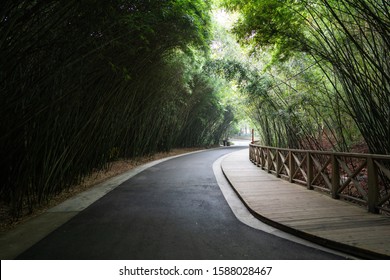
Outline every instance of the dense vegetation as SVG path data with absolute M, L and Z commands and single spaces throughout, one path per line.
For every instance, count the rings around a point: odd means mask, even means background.
M 238 19 L 231 30 L 237 37 L 246 54 L 246 59 L 231 55 L 223 56 L 213 66 L 222 76 L 235 83 L 243 91 L 249 113 L 260 134 L 260 143 L 270 146 L 307 149 L 364 152 L 390 155 L 390 62 L 389 57 L 390 13 L 388 0 L 247 0 L 221 0 L 226 9 L 234 13 Z M 333 183 L 337 181 L 336 170 L 352 178 L 359 173 L 360 178 L 352 179 L 353 183 L 344 184 L 343 191 L 359 198 L 363 198 L 376 187 L 380 189 L 377 194 L 378 200 L 377 206 L 381 206 L 388 211 L 388 202 L 390 186 L 389 173 L 390 162 L 386 161 L 376 164 L 381 166 L 375 183 L 365 182 L 363 178 L 369 178 L 369 173 L 358 159 L 345 157 L 344 163 L 334 162 L 327 167 L 329 162 L 324 156 L 317 160 L 322 163 L 321 172 L 332 174 Z M 301 166 L 308 166 L 308 158 L 300 154 Z
M 366 144 L 372 153 L 390 154 L 390 63 L 389 56 L 390 14 L 387 0 L 313 0 L 309 1 L 281 0 L 221 0 L 228 10 L 238 12 L 240 16 L 233 30 L 243 45 L 250 47 L 254 59 L 249 66 L 240 63 L 245 69 L 247 79 L 244 84 L 248 90 L 251 113 L 261 135 L 261 141 L 267 145 L 324 149 L 332 149 L 346 151 L 360 143 Z
M 386 0 L 282 0 L 216 0 L 211 2 L 204 0 L 113 0 L 107 1 L 85 0 L 81 1 L 3 0 L 0 5 L 0 94 L 1 98 L 0 175 L 0 202 L 9 206 L 16 218 L 26 208 L 30 210 L 97 169 L 105 168 L 113 159 L 139 156 L 178 147 L 215 145 L 227 134 L 233 123 L 246 114 L 257 129 L 262 143 L 271 146 L 348 151 L 362 146 L 372 153 L 390 154 L 390 63 L 389 56 L 390 14 Z M 218 4 L 231 13 L 220 12 L 228 26 L 218 26 L 212 19 L 213 4 Z
M 210 8 L 208 1 L 198 0 L 122 0 L 100 1 L 93 0 L 45 1 L 3 0 L 0 5 L 0 93 L 1 97 L 0 176 L 1 183 L 0 192 L 1 203 L 9 206 L 16 218 L 25 208 L 31 210 L 38 204 L 44 203 L 53 195 L 78 182 L 93 170 L 106 167 L 109 162 L 117 158 L 129 158 L 159 151 L 165 151 L 174 147 L 216 145 L 228 128 L 234 117 L 230 109 L 219 101 L 218 87 L 204 72 L 202 68 L 209 54 L 209 45 L 211 33 Z

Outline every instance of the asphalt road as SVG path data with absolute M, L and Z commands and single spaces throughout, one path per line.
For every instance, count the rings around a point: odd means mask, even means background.
M 90 206 L 20 255 L 17 259 L 99 259 L 130 259 L 179 259 L 197 260 L 202 259 L 281 259 L 285 260 L 300 259 L 340 259 L 339 256 L 292 242 L 252 228 L 240 222 L 229 207 L 216 181 L 211 165 L 220 157 L 243 147 L 227 147 L 183 156 L 169 160 L 154 166 L 140 173 L 122 184 Z

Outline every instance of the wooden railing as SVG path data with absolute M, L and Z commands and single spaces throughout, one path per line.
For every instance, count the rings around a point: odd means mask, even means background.
M 336 199 L 344 199 L 367 207 L 369 212 L 375 213 L 384 212 L 390 213 L 390 156 L 382 155 L 329 152 L 319 151 L 287 149 L 263 146 L 254 144 L 250 144 L 249 154 L 250 160 L 260 168 L 281 178 L 286 179 L 292 183 L 297 183 L 305 186 L 309 189 L 321 190 Z

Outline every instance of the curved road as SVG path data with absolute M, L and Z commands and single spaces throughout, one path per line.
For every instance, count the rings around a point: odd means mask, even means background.
M 103 197 L 20 255 L 18 259 L 177 259 L 340 259 L 341 257 L 286 240 L 252 228 L 240 222 L 229 207 L 216 181 L 212 167 L 213 162 L 220 157 L 243 147 L 227 147 L 178 157 L 153 166 L 128 180 Z

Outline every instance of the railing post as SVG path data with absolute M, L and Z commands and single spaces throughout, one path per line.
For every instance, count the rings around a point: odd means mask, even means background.
M 270 173 L 271 173 L 272 159 L 271 154 L 271 150 L 269 147 L 267 150 L 267 172 Z
M 281 162 L 279 154 L 279 150 L 277 148 L 276 150 L 276 177 L 280 177 L 280 172 Z
M 307 152 L 306 155 L 307 171 L 306 169 L 307 179 L 307 189 L 312 190 L 310 189 L 314 189 L 313 188 L 311 184 L 311 183 L 313 179 L 313 161 L 311 157 L 311 153 L 309 152 Z
M 372 157 L 368 157 L 367 159 L 368 183 L 368 211 L 372 213 L 379 213 L 377 206 L 378 201 L 379 197 L 378 180 L 378 171 L 375 165 L 374 161 Z
M 289 168 L 290 172 L 289 177 L 289 182 L 292 183 L 294 182 L 293 175 L 294 177 L 295 169 L 295 162 L 293 156 L 293 152 L 291 151 L 290 150 L 288 154 L 289 156 Z
M 254 154 L 255 162 L 254 162 L 257 167 L 258 165 L 258 147 L 254 147 Z
M 336 156 L 337 155 L 331 154 L 332 170 L 332 182 L 331 180 L 332 185 L 331 194 L 332 198 L 337 199 L 339 198 L 338 191 L 340 184 L 340 176 L 339 163 Z
M 264 155 L 264 148 L 262 148 L 264 147 L 260 148 L 260 155 L 261 165 L 261 169 L 265 170 L 264 169 L 265 160 Z

